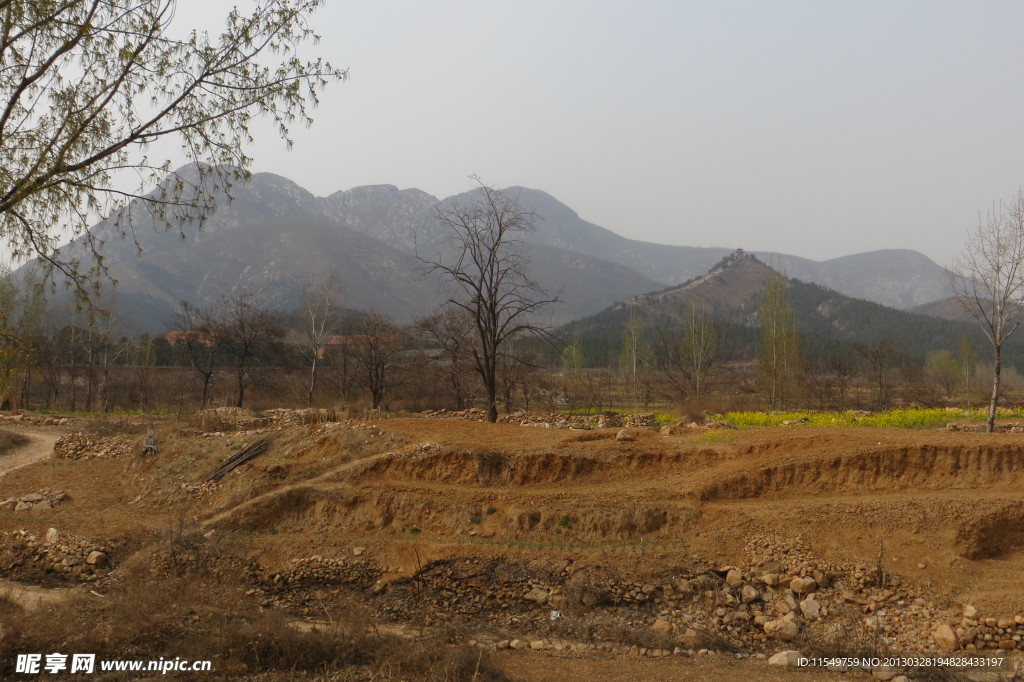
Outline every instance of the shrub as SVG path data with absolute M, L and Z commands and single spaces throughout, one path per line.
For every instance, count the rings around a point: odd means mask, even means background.
M 22 434 L 4 430 L 0 430 L 0 455 L 6 454 L 9 451 L 28 443 L 29 439 Z

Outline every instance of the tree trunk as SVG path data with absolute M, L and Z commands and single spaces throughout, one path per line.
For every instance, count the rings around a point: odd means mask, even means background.
M 245 386 L 244 383 L 244 368 L 239 368 L 237 372 L 237 384 L 238 394 L 236 406 L 239 408 L 243 408 Z
M 317 381 L 317 368 L 316 349 L 314 349 L 314 355 L 311 368 L 311 376 L 307 399 L 307 408 L 311 408 Z
M 1001 345 L 994 345 L 994 352 L 993 387 L 989 406 L 987 426 L 986 431 L 991 434 L 995 428 L 995 419 L 1000 386 L 1001 360 Z
M 201 409 L 204 410 L 207 408 L 209 396 L 209 391 L 211 383 L 212 375 L 203 373 L 203 389 L 201 405 Z

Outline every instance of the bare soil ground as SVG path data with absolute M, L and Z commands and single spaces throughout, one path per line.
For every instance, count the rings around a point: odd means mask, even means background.
M 633 429 L 636 440 L 618 441 L 616 429 L 577 431 L 440 419 L 400 418 L 303 424 L 281 420 L 207 424 L 167 422 L 159 426 L 157 456 L 80 459 L 48 458 L 57 430 L 31 429 L 32 446 L 0 459 L 0 499 L 51 486 L 67 491 L 69 500 L 52 509 L 27 512 L 0 511 L 0 537 L 26 530 L 41 539 L 48 529 L 112 543 L 109 571 L 76 590 L 115 595 L 143 565 L 155 586 L 166 575 L 199 575 L 203 584 L 235 585 L 238 607 L 273 611 L 318 624 L 337 618 L 337 598 L 355 598 L 373 623 L 415 632 L 444 629 L 449 640 L 470 640 L 491 650 L 514 639 L 547 643 L 544 651 L 492 651 L 492 662 L 513 680 L 857 679 L 861 674 L 769 668 L 754 655 L 823 646 L 826 621 L 856 629 L 872 616 L 892 625 L 877 634 L 895 652 L 936 650 L 929 633 L 941 622 L 959 625 L 965 605 L 999 620 L 1024 613 L 1024 434 L 800 427 L 744 431 L 697 430 L 666 436 L 653 429 Z M 756 575 L 811 575 L 814 570 L 827 577 L 819 598 L 829 615 L 808 623 L 791 643 L 768 639 L 756 618 L 781 616 Z M 0 566 L 0 578 L 51 587 L 66 586 L 18 555 L 13 545 Z M 274 435 L 268 451 L 211 485 L 203 480 L 223 461 L 268 431 Z M 724 580 L 731 567 L 762 592 L 752 604 L 731 597 Z M 718 648 L 718 654 L 654 657 L 645 652 Z M 658 619 L 675 623 L 671 636 L 651 631 Z M 542 589 L 551 601 L 522 599 L 532 587 Z
M 48 458 L 52 453 L 54 445 L 58 438 L 58 434 L 50 432 L 38 431 L 29 431 L 22 428 L 18 431 L 31 441 L 27 445 L 18 448 L 0 457 L 0 478 L 8 473 L 17 469 Z

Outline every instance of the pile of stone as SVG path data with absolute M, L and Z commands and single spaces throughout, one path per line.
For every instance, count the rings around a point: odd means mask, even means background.
M 265 606 L 286 606 L 292 608 L 308 608 L 316 604 L 318 591 L 324 588 L 344 586 L 360 590 L 369 590 L 380 577 L 380 571 L 367 561 L 353 557 L 328 558 L 320 555 L 314 555 L 310 557 L 292 560 L 283 570 L 266 572 L 255 578 L 256 587 L 248 591 L 248 595 L 262 598 Z M 354 553 L 357 557 L 363 553 L 363 548 L 356 548 Z
M 945 430 L 952 432 L 986 432 L 987 428 L 987 424 L 959 424 L 951 422 L 946 425 Z M 994 431 L 998 433 L 1024 433 L 1024 424 L 1020 423 L 1005 423 L 1003 424 L 995 424 Z
M 982 618 L 974 606 L 968 605 L 964 609 L 960 623 L 955 628 L 943 622 L 932 634 L 937 644 L 946 651 L 966 651 L 999 650 L 1010 651 L 1018 649 L 1024 650 L 1024 615 L 1019 614 L 1011 617 L 995 618 Z
M 261 411 L 260 416 L 272 423 L 288 425 L 317 424 L 341 421 L 337 411 L 319 408 L 293 409 L 280 408 Z
M 42 538 L 26 530 L 17 531 L 3 538 L 4 563 L 9 567 L 8 574 L 17 577 L 38 577 L 39 573 L 55 576 L 67 580 L 91 581 L 98 578 L 109 570 L 111 549 L 109 545 L 79 537 L 50 527 Z
M 657 425 L 657 415 L 650 413 L 624 414 L 617 412 L 606 412 L 589 416 L 554 413 L 536 413 L 525 411 L 518 411 L 498 416 L 498 422 L 550 428 L 587 430 L 597 428 L 647 427 Z M 486 421 L 486 412 L 478 408 L 470 408 L 463 410 L 453 411 L 444 409 L 422 412 L 420 417 L 454 419 L 472 421 Z
M 919 594 L 868 564 L 848 566 L 813 560 L 798 542 L 754 542 L 750 548 L 759 553 L 749 565 L 714 568 L 644 581 L 597 573 L 538 575 L 525 569 L 478 559 L 461 559 L 434 563 L 412 578 L 391 583 L 381 596 L 388 600 L 388 610 L 398 614 L 417 608 L 432 612 L 435 618 L 480 617 L 519 633 L 544 631 L 551 613 L 595 608 L 620 614 L 631 626 L 649 634 L 654 648 L 691 652 L 703 648 L 765 650 L 798 638 L 826 642 L 843 631 L 852 644 L 867 642 L 890 650 L 943 651 L 942 646 L 932 634 L 945 615 L 930 607 Z
M 35 492 L 26 494 L 19 497 L 10 497 L 0 503 L 0 510 L 9 511 L 23 511 L 51 509 L 68 499 L 66 492 L 52 487 L 48 487 Z
M 54 445 L 53 456 L 62 459 L 81 460 L 98 458 L 111 459 L 127 457 L 137 452 L 140 447 L 135 440 L 124 437 L 102 437 L 80 433 L 64 435 Z
M 72 418 L 26 413 L 20 413 L 16 414 L 6 414 L 0 415 L 0 423 L 21 424 L 39 426 L 66 426 L 80 420 Z
M 645 427 L 657 425 L 657 415 L 653 413 L 639 413 L 626 415 L 624 425 L 628 427 Z

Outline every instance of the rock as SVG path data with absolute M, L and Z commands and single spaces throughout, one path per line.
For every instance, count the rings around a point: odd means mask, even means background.
M 779 583 L 779 578 L 778 574 L 770 573 L 761 576 L 762 581 L 769 587 L 776 587 Z
M 33 505 L 29 503 L 22 501 L 18 501 L 15 507 L 14 506 L 14 511 L 27 511 L 32 509 Z
M 353 547 L 353 555 L 355 556 L 359 556 L 363 554 L 367 548 L 359 546 L 355 546 L 357 547 Z
M 662 426 L 659 431 L 660 435 L 667 436 L 675 435 L 677 431 L 676 427 L 670 425 Z
M 534 602 L 540 605 L 544 604 L 547 600 L 549 596 L 549 592 L 548 591 L 538 587 L 534 587 L 522 597 L 523 599 Z
M 563 594 L 552 594 L 547 598 L 547 603 L 552 609 L 561 610 L 568 604 L 568 600 Z
M 30 493 L 22 496 L 21 500 L 30 503 L 34 503 L 42 501 L 45 497 L 40 493 Z
M 659 619 L 652 625 L 651 629 L 655 632 L 666 634 L 672 634 L 675 628 L 673 624 L 667 620 Z
M 964 607 L 963 613 L 963 617 L 972 619 L 977 616 L 977 609 L 972 605 L 968 605 Z
M 742 572 L 738 569 L 734 568 L 727 572 L 725 579 L 726 583 L 731 586 L 736 584 L 742 582 L 743 578 Z
M 793 650 L 785 650 L 775 654 L 768 659 L 768 665 L 796 667 L 799 659 L 803 658 L 803 654 L 799 651 Z
M 790 583 L 790 589 L 795 593 L 799 595 L 814 593 L 817 589 L 817 582 L 812 578 L 802 578 L 798 577 L 793 579 Z
M 695 649 L 700 643 L 701 638 L 699 634 L 695 629 L 689 628 L 684 633 L 684 634 L 675 638 L 676 643 L 685 649 Z
M 107 556 L 103 551 L 93 550 L 88 555 L 86 559 L 87 564 L 98 567 L 104 567 L 107 563 Z
M 750 603 L 760 600 L 760 594 L 756 588 L 748 584 L 749 585 L 744 585 L 741 591 L 741 598 L 744 603 Z
M 960 643 L 956 634 L 948 624 L 942 623 L 932 632 L 932 636 L 936 644 L 944 651 L 952 652 L 957 651 L 960 647 Z
M 819 619 L 821 615 L 821 608 L 819 603 L 812 598 L 808 597 L 799 603 L 800 610 L 806 619 L 813 621 Z
M 636 435 L 627 429 L 622 429 L 617 432 L 616 439 L 617 441 L 626 442 L 631 442 L 636 440 Z
M 545 644 L 543 640 L 535 640 L 530 642 L 530 650 L 542 650 L 545 648 Z
M 766 621 L 763 626 L 765 632 L 769 637 L 785 641 L 790 641 L 798 635 L 800 630 L 799 625 L 794 619 L 784 617 L 774 620 Z
M 50 527 L 47 531 L 45 537 L 45 542 L 48 544 L 53 544 L 58 541 L 60 536 L 59 531 L 55 528 Z
M 881 667 L 872 668 L 872 676 L 877 679 L 881 680 L 884 682 L 888 682 L 896 677 L 898 673 L 897 670 L 886 666 Z
M 524 640 L 514 639 L 509 642 L 509 648 L 515 650 L 519 650 L 527 647 L 528 645 Z

